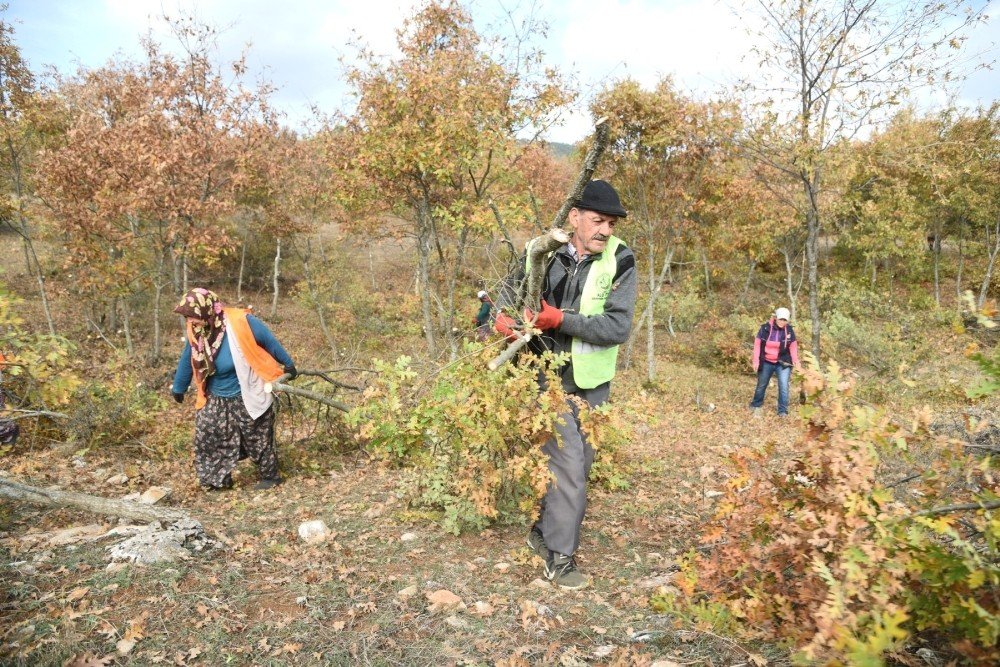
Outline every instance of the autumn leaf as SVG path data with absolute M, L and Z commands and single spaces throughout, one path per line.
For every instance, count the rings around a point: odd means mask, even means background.
M 303 645 L 302 643 L 292 643 L 290 642 L 283 645 L 281 651 L 286 654 L 293 655 L 297 653 L 302 649 Z
M 433 614 L 448 612 L 455 610 L 463 610 L 466 608 L 461 598 L 445 588 L 425 594 L 429 604 L 426 611 Z
M 73 590 L 67 595 L 66 602 L 71 603 L 79 600 L 86 596 L 89 593 L 90 589 L 89 587 L 80 587 Z
M 63 667 L 105 667 L 113 662 L 114 656 L 110 655 L 99 658 L 89 652 L 82 655 L 73 657 L 63 663 Z

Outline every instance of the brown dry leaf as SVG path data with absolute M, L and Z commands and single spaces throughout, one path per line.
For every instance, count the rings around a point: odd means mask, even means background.
M 495 667 L 531 667 L 530 663 L 523 657 L 517 655 L 513 655 L 505 659 L 498 660 Z
M 594 632 L 598 635 L 603 635 L 607 633 L 607 629 L 603 627 L 599 626 L 592 626 L 591 628 L 593 632 Z
M 89 587 L 81 587 L 75 589 L 69 593 L 66 599 L 66 602 L 71 603 L 79 600 L 86 596 L 90 589 Z
M 136 644 L 136 640 L 126 639 L 123 638 L 116 643 L 116 649 L 119 654 L 124 656 L 129 654 L 132 650 Z
M 455 610 L 464 610 L 465 606 L 460 597 L 446 589 L 441 589 L 425 595 L 430 604 L 426 610 L 431 613 L 436 613 L 447 612 Z
M 522 600 L 520 604 L 521 612 L 520 620 L 523 628 L 526 630 L 533 619 L 538 617 L 537 603 L 530 600 Z
M 63 663 L 63 667 L 105 667 L 113 661 L 113 655 L 104 656 L 99 658 L 88 652 L 82 655 L 72 657 Z
M 332 625 L 333 630 L 336 632 L 340 632 L 344 630 L 346 626 L 346 621 L 335 621 Z
M 755 667 L 765 667 L 768 663 L 767 659 L 763 656 L 758 654 L 751 653 L 747 655 L 749 660 Z
M 281 650 L 283 653 L 291 655 L 298 653 L 302 649 L 303 645 L 302 643 L 293 643 L 289 642 L 284 644 Z
M 472 613 L 482 617 L 490 617 L 495 611 L 494 607 L 489 603 L 481 601 L 477 601 L 474 605 Z

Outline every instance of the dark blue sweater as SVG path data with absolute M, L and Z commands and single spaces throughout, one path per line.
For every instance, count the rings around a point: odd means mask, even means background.
M 241 395 L 241 391 L 227 337 L 228 331 L 223 334 L 222 344 L 215 358 L 215 372 L 207 381 L 206 393 L 220 397 L 233 397 Z M 279 363 L 285 366 L 294 366 L 292 359 L 264 323 L 252 315 L 248 315 L 247 319 L 257 344 L 264 349 Z M 193 372 L 191 365 L 191 345 L 186 341 L 175 373 L 172 391 L 176 393 L 185 393 L 191 383 Z

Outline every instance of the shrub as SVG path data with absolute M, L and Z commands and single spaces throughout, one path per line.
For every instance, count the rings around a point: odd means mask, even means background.
M 693 344 L 695 360 L 701 365 L 706 367 L 732 371 L 745 371 L 749 369 L 749 361 L 752 350 L 753 340 L 760 323 L 755 321 L 750 315 L 736 314 L 724 317 L 712 314 L 695 327 L 696 338 Z
M 74 392 L 82 382 L 72 368 L 72 354 L 76 348 L 71 342 L 62 337 L 30 332 L 24 326 L 24 320 L 19 314 L 23 309 L 23 300 L 11 294 L 0 284 L 0 350 L 7 362 L 2 367 L 4 388 L 8 396 L 8 405 L 15 402 L 21 407 L 43 410 L 57 410 L 68 404 Z
M 361 404 L 346 417 L 369 452 L 390 463 L 408 466 L 407 489 L 412 504 L 440 512 L 443 528 L 455 533 L 468 529 L 479 530 L 495 522 L 524 522 L 532 516 L 551 479 L 542 445 L 554 434 L 558 413 L 565 410 L 567 397 L 553 371 L 563 361 L 558 358 L 523 355 L 518 365 L 507 365 L 495 373 L 485 370 L 492 349 L 468 342 L 461 359 L 427 378 L 413 370 L 410 359 L 402 356 L 393 364 L 377 362 L 378 377 L 366 391 Z M 582 411 L 582 416 L 598 449 L 608 444 L 608 455 L 602 453 L 593 473 L 614 487 L 614 454 L 618 439 L 616 421 L 608 408 Z M 539 392 L 537 380 L 540 365 L 547 364 L 548 389 Z
M 113 380 L 104 382 L 96 381 L 83 386 L 73 395 L 67 428 L 75 445 L 82 449 L 105 447 L 119 447 L 139 443 L 142 437 L 150 432 L 167 405 L 164 396 L 148 387 L 127 372 L 126 368 L 119 368 Z
M 908 427 L 896 423 L 885 411 L 850 404 L 854 382 L 832 362 L 823 376 L 812 361 L 803 383 L 812 400 L 802 409 L 807 427 L 790 454 L 774 444 L 762 451 L 742 450 L 732 457 L 732 474 L 713 520 L 702 529 L 703 541 L 712 545 L 710 553 L 690 555 L 679 583 L 688 595 L 704 594 L 763 635 L 790 638 L 805 660 L 874 665 L 916 631 L 931 631 L 951 641 L 954 648 L 978 660 L 999 658 L 1000 612 L 998 608 L 1000 523 L 991 509 L 981 509 L 959 521 L 954 514 L 965 502 L 971 507 L 995 507 L 996 470 L 992 460 L 972 461 L 952 444 L 927 432 L 930 411 L 917 412 Z M 920 479 L 916 494 L 880 479 L 888 463 L 915 453 L 939 456 Z
M 687 276 L 679 285 L 673 286 L 657 300 L 655 319 L 665 327 L 669 324 L 675 332 L 688 332 L 694 330 L 696 326 L 708 313 L 708 304 L 704 296 L 699 292 L 699 288 L 692 276 Z M 642 312 L 641 308 L 645 304 L 638 304 L 636 312 Z

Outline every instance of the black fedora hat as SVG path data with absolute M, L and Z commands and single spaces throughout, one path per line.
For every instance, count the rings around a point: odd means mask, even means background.
M 573 204 L 576 208 L 589 210 L 608 215 L 623 218 L 627 218 L 627 213 L 621 204 L 618 194 L 610 184 L 603 180 L 591 180 L 584 188 L 580 198 Z

